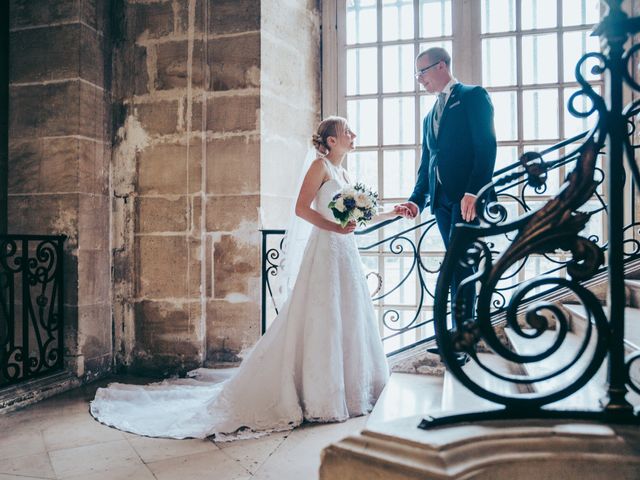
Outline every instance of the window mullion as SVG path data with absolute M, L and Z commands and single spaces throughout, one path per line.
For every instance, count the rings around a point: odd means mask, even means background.
M 384 200 L 383 157 L 383 151 L 379 148 L 383 143 L 383 106 L 382 93 L 383 89 L 382 62 L 382 49 L 381 45 L 382 39 L 382 0 L 377 0 L 376 18 L 377 40 L 376 52 L 378 61 L 378 68 L 376 74 L 378 79 L 377 84 L 378 130 L 378 138 L 377 143 L 378 147 L 377 154 L 378 192 L 380 198 Z M 383 277 L 385 274 L 385 261 L 383 255 L 378 255 L 378 272 L 382 272 Z M 382 240 L 385 229 L 379 229 L 377 232 L 378 241 Z M 383 250 L 382 244 L 378 249 Z M 385 308 L 381 307 L 381 312 Z M 385 329 L 382 324 L 381 329 Z
M 346 60 L 346 52 L 342 52 L 340 46 L 346 43 L 344 26 L 346 14 L 346 0 L 329 0 L 322 3 L 323 26 L 322 31 L 322 55 L 321 116 L 326 116 L 338 113 L 341 109 L 340 105 L 344 102 L 344 97 L 339 94 L 340 86 L 343 82 L 341 72 L 345 72 Z M 344 83 L 346 83 L 346 75 L 344 76 Z

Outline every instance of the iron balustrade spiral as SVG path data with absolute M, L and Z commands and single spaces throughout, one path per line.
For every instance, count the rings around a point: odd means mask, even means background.
M 64 297 L 63 246 L 66 236 L 0 235 L 0 387 L 9 385 L 57 371 L 63 369 L 64 339 L 64 320 L 63 309 Z
M 624 272 L 626 233 L 637 225 L 624 226 L 624 158 L 638 186 L 640 175 L 634 156 L 633 121 L 640 105 L 637 100 L 622 108 L 623 84 L 640 92 L 640 87 L 629 72 L 630 60 L 640 48 L 638 44 L 625 53 L 623 45 L 629 34 L 640 32 L 640 19 L 629 19 L 622 10 L 620 1 L 607 0 L 609 11 L 595 30 L 605 45 L 606 53 L 587 53 L 576 63 L 575 74 L 581 88 L 569 98 L 568 109 L 572 115 L 584 118 L 594 115 L 598 121 L 573 152 L 548 165 L 538 153 L 526 152 L 520 159 L 522 169 L 494 180 L 479 193 L 476 205 L 482 222 L 480 226 L 457 224 L 436 285 L 435 313 L 436 341 L 447 367 L 463 385 L 477 395 L 505 407 L 488 412 L 477 412 L 439 418 L 424 418 L 419 427 L 428 428 L 446 423 L 487 418 L 573 417 L 636 423 L 639 419 L 625 397 L 628 387 L 639 392 L 631 377 L 631 368 L 639 354 L 624 359 L 624 311 L 625 305 Z M 567 278 L 549 275 L 520 284 L 506 306 L 506 324 L 519 339 L 532 347 L 516 351 L 500 337 L 492 320 L 491 303 L 498 282 L 519 262 L 533 254 L 550 255 L 562 250 L 569 258 L 566 267 Z M 551 166 L 564 162 L 575 154 L 578 158 L 561 191 L 539 208 L 507 222 L 505 208 L 488 200 L 490 190 L 524 180 L 531 189 L 543 189 Z M 583 206 L 595 195 L 604 172 L 596 166 L 597 157 L 607 142 L 607 157 L 608 215 L 607 269 L 609 282 L 609 300 L 606 314 L 598 298 L 581 283 L 593 277 L 605 263 L 604 246 L 598 245 L 596 238 L 581 235 L 593 212 L 584 211 Z M 532 292 L 547 287 L 560 287 L 572 292 L 586 312 L 586 327 L 572 347 L 568 347 L 569 319 L 561 308 L 549 301 L 531 302 Z M 597 410 L 560 411 L 543 407 L 572 395 L 592 380 L 608 356 L 607 394 Z M 512 365 L 524 365 L 548 359 L 562 349 L 566 355 L 553 357 L 556 361 L 551 370 L 537 376 L 505 372 L 484 362 L 478 352 L 481 342 Z M 452 301 L 456 328 L 448 329 L 447 303 L 454 270 L 457 264 L 472 266 L 476 270 L 460 283 L 458 293 L 470 288 L 477 292 L 477 301 L 473 305 L 461 292 Z M 464 351 L 483 372 L 507 384 L 534 388 L 512 390 L 513 394 L 502 393 L 488 387 L 470 372 L 478 370 L 461 367 L 455 359 Z M 596 63 L 591 72 L 607 75 L 608 101 L 598 94 L 584 78 L 582 71 L 588 61 Z M 496 256 L 489 244 L 491 238 L 509 233 L 513 239 L 506 250 Z M 591 106 L 585 111 L 576 110 L 575 101 L 581 97 L 587 97 Z M 631 238 L 632 251 L 637 252 L 637 240 Z M 552 379 L 554 388 L 547 388 Z

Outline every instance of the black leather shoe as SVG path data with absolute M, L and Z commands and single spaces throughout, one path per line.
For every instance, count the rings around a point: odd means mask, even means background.
M 456 357 L 456 362 L 457 362 L 459 366 L 464 366 L 469 360 L 469 355 L 463 352 L 457 352 L 455 353 Z M 432 348 L 427 348 L 427 352 L 433 354 L 440 355 L 440 361 L 443 363 L 442 357 L 438 348 L 436 347 L 430 347 Z
M 465 353 L 456 353 L 456 361 L 460 367 L 464 366 L 469 360 L 469 355 Z

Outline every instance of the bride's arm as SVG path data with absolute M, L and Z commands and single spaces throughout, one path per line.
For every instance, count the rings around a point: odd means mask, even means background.
M 372 218 L 368 223 L 369 225 L 381 222 L 387 220 L 392 219 L 399 216 L 394 210 L 387 211 L 389 212 L 380 211 L 375 215 Z
M 295 211 L 296 215 L 317 227 L 328 231 L 347 234 L 355 231 L 355 223 L 349 223 L 346 227 L 342 228 L 340 224 L 329 220 L 311 207 L 313 201 L 324 180 L 327 175 L 326 168 L 321 160 L 315 160 L 311 165 L 303 181 L 296 203 Z

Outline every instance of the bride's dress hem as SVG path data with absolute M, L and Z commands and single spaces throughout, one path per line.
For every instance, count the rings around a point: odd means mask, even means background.
M 373 406 L 360 413 L 355 413 L 348 416 L 330 417 L 305 417 L 300 421 L 290 422 L 287 426 L 265 429 L 257 429 L 246 426 L 242 426 L 232 432 L 212 432 L 202 435 L 197 436 L 191 435 L 159 435 L 153 432 L 148 433 L 144 433 L 144 431 L 133 428 L 125 423 L 111 422 L 106 418 L 101 418 L 100 412 L 94 410 L 94 402 L 91 402 L 89 412 L 95 420 L 107 426 L 127 433 L 149 438 L 179 439 L 207 439 L 218 443 L 260 438 L 275 433 L 289 432 L 302 425 L 309 424 L 311 425 L 320 424 L 343 423 L 351 419 L 356 418 L 370 414 L 373 409 Z M 113 383 L 106 386 L 108 388 L 119 384 Z

